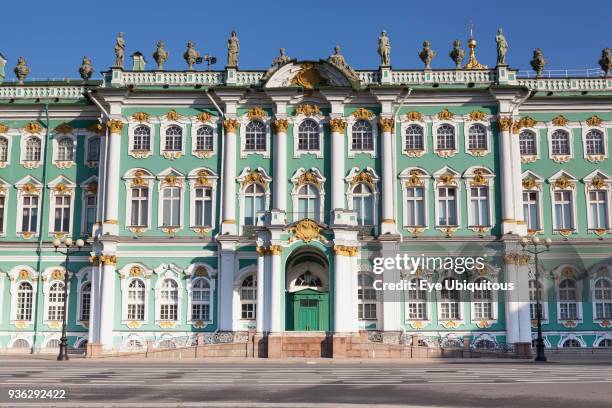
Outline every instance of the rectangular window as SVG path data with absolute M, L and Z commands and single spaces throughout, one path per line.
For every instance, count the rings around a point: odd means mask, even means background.
M 441 319 L 448 320 L 456 320 L 460 319 L 459 308 L 459 303 L 453 302 L 443 302 L 440 304 L 441 310 Z
M 70 223 L 70 206 L 71 196 L 55 196 L 54 219 L 54 232 L 68 232 Z
M 577 304 L 575 303 L 560 303 L 560 319 L 563 320 L 574 320 L 578 319 L 578 313 Z
M 205 303 L 194 303 L 192 306 L 192 319 L 194 320 L 198 320 L 209 321 L 210 319 L 210 305 Z
M 406 210 L 407 214 L 406 225 L 409 226 L 421 227 L 425 226 L 425 206 L 424 187 L 407 187 L 407 195 Z
M 470 207 L 472 220 L 472 226 L 490 226 L 489 213 L 489 206 L 488 187 L 471 187 Z
M 474 305 L 474 320 L 493 319 L 492 304 L 489 302 L 475 302 Z
M 454 187 L 440 187 L 438 190 L 438 226 L 457 226 L 457 189 Z
M 24 196 L 22 210 L 23 210 L 22 217 L 22 232 L 37 233 L 38 200 L 38 196 Z
M 569 229 L 574 229 L 573 220 L 573 212 L 572 191 L 556 191 L 554 194 L 554 227 L 556 230 Z
M 162 201 L 162 226 L 168 226 L 175 227 L 180 225 L 180 189 L 177 187 L 169 187 L 164 189 L 163 188 Z
M 196 188 L 195 191 L 195 215 L 194 226 L 203 227 L 212 226 L 212 188 Z
M 537 231 L 541 229 L 540 225 L 539 216 L 539 210 L 538 193 L 534 191 L 523 191 L 523 208 L 525 220 L 528 230 Z
M 131 191 L 131 226 L 146 227 L 148 224 L 148 188 L 133 188 Z
M 4 196 L 0 196 L 0 233 L 6 232 L 5 231 L 5 223 L 4 216 L 6 201 L 6 197 Z
M 91 292 L 84 292 L 81 297 L 81 306 L 80 321 L 89 321 L 90 317 L 91 296 Z
M 589 191 L 589 210 L 590 214 L 589 223 L 589 229 L 608 229 L 608 221 L 607 198 L 607 191 L 598 190 L 596 191 Z
M 93 232 L 93 226 L 96 221 L 97 198 L 95 194 L 86 194 L 84 202 L 84 209 L 85 219 L 84 221 L 85 231 L 87 235 L 91 236 Z

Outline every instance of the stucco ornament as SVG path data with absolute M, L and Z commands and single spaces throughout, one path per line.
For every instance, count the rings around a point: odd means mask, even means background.
M 389 37 L 387 35 L 386 31 L 383 30 L 380 35 L 378 39 L 378 53 L 380 57 L 380 61 L 381 66 L 390 66 L 390 57 L 391 49 Z
M 17 64 L 14 69 L 14 72 L 18 80 L 18 84 L 23 84 L 25 79 L 26 79 L 30 72 L 30 69 L 25 60 L 24 57 L 19 57 L 18 60 Z
M 598 62 L 603 72 L 605 77 L 606 77 L 610 76 L 610 72 L 612 69 L 612 51 L 610 48 L 606 48 L 602 50 L 602 55 Z
M 423 47 L 421 51 L 418 53 L 419 57 L 423 62 L 425 65 L 425 69 L 431 69 L 431 63 L 436 55 L 436 53 L 432 48 L 431 50 L 431 45 L 430 41 L 426 40 L 423 43 Z
M 86 56 L 84 56 L 82 60 L 82 64 L 79 69 L 79 73 L 82 79 L 86 81 L 90 79 L 94 72 L 94 68 L 91 63 L 91 60 Z
M 457 69 L 461 69 L 461 65 L 463 60 L 465 56 L 465 50 L 461 48 L 461 41 L 457 38 L 453 43 L 453 48 L 449 53 L 450 58 L 452 59 L 455 64 L 455 68 Z
M 300 221 L 293 227 L 289 228 L 289 232 L 293 234 L 289 241 L 301 240 L 306 243 L 316 239 L 320 240 L 324 242 L 328 241 L 321 235 L 321 227 L 314 221 L 309 219 L 305 219 Z
M 163 70 L 163 66 L 164 64 L 167 60 L 169 56 L 169 53 L 165 50 L 165 46 L 164 42 L 160 40 L 160 41 L 157 42 L 157 46 L 155 52 L 153 53 L 153 57 L 157 64 L 157 69 L 159 70 Z
M 502 28 L 499 28 L 495 37 L 497 45 L 497 64 L 498 66 L 502 65 L 506 65 L 506 55 L 508 47 L 508 44 L 505 37 L 502 32 Z
M 114 48 L 116 58 L 114 66 L 116 67 L 123 68 L 124 66 L 124 60 L 125 50 L 126 44 L 123 32 L 120 32 L 117 37 L 116 40 L 116 44 Z
M 344 56 L 340 54 L 340 46 L 336 45 L 334 48 L 334 54 L 328 57 L 327 61 L 331 64 L 335 66 L 346 75 L 349 79 L 354 80 L 358 80 L 358 77 L 354 70 L 346 63 Z
M 279 56 L 275 57 L 272 62 L 270 68 L 266 72 L 262 78 L 262 81 L 265 81 L 271 77 L 273 73 L 277 71 L 281 66 L 289 62 L 292 59 L 286 55 L 286 51 L 285 48 L 280 48 L 280 52 Z
M 202 62 L 202 58 L 199 52 L 195 49 L 195 44 L 191 41 L 187 43 L 187 48 L 183 56 L 188 65 L 188 70 L 193 70 L 193 66 L 194 64 L 198 64 Z
M 539 48 L 538 48 L 534 50 L 532 59 L 530 62 L 530 64 L 535 72 L 537 77 L 541 77 L 546 64 L 547 64 L 547 60 L 544 57 L 541 49 Z
M 230 38 L 228 39 L 227 50 L 228 48 L 227 55 L 227 66 L 230 67 L 234 67 L 234 68 L 238 67 L 238 62 L 240 46 L 239 40 L 235 31 L 232 31 Z

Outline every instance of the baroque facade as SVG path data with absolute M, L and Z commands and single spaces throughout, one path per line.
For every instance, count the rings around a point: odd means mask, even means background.
M 471 46 L 470 66 L 453 69 L 398 70 L 384 64 L 376 70 L 352 70 L 337 51 L 326 61 L 298 61 L 281 54 L 269 71 L 238 70 L 236 44 L 232 44 L 235 63 L 220 71 L 145 71 L 136 58 L 133 70 L 122 68 L 125 43 L 117 42 L 117 63 L 99 81 L 2 83 L 0 94 L 0 350 L 51 350 L 58 345 L 63 314 L 64 257 L 54 252 L 53 238 L 87 238 L 88 244 L 69 260 L 68 338 L 70 347 L 108 352 L 142 350 L 151 345 L 175 344 L 200 334 L 253 331 L 281 347 L 284 336 L 307 339 L 310 331 L 333 336 L 334 354 L 341 343 L 336 341 L 366 331 L 388 337 L 418 334 L 423 342 L 469 342 L 477 347 L 531 343 L 536 288 L 532 260 L 520 250 L 519 237 L 531 235 L 554 240 L 550 251 L 541 256 L 544 333 L 547 347 L 612 347 L 612 166 L 609 155 L 612 126 L 612 78 L 522 78 L 503 62 L 491 70 L 477 63 Z M 471 281 L 514 282 L 514 292 L 385 292 L 373 290 L 374 281 L 397 282 L 403 277 L 396 269 L 373 275 L 372 257 L 397 253 L 419 256 L 486 255 L 486 267 L 479 273 L 460 277 Z M 407 278 L 434 282 L 457 277 L 425 268 Z M 425 49 L 422 58 L 429 67 L 432 57 Z

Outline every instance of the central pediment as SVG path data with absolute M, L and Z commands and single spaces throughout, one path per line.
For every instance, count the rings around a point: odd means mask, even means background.
M 359 87 L 359 80 L 355 78 L 350 78 L 343 72 L 335 66 L 326 61 L 297 61 L 293 60 L 286 63 L 270 74 L 269 78 L 265 81 L 264 88 L 272 88 L 301 87 L 305 89 L 311 89 L 328 86 L 335 87 Z

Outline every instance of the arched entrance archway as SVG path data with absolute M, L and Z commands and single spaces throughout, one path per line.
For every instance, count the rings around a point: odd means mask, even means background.
M 286 327 L 288 331 L 329 331 L 329 264 L 325 255 L 319 250 L 313 247 L 307 246 L 298 249 L 289 256 L 286 265 Z

